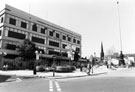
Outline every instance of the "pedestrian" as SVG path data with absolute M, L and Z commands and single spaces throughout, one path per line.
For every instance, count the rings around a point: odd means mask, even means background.
M 91 69 L 91 64 L 89 62 L 87 65 L 87 70 L 88 70 L 87 74 L 90 75 Z
M 8 64 L 5 65 L 5 69 L 7 72 L 8 68 Z
M 93 73 L 93 64 L 92 66 L 93 62 L 93 59 L 94 61 L 93 56 L 92 54 L 89 59 L 88 66 L 87 64 L 88 71 L 87 75 L 88 74 L 89 76 L 92 69 L 92 75 Z
M 108 58 L 107 65 L 107 66 L 110 70 L 111 67 L 111 64 L 112 60 L 110 55 Z
M 82 72 L 83 64 L 81 62 L 80 68 L 81 73 Z
M 5 70 L 6 66 L 4 63 L 2 70 Z

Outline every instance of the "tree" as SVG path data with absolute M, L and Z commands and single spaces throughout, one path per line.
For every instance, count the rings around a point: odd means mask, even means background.
M 104 59 L 104 52 L 103 47 L 103 43 L 101 41 L 101 49 L 100 58 L 102 62 Z
M 79 59 L 80 58 L 79 51 L 76 49 L 74 52 L 74 61 L 76 61 L 76 63 Z
M 110 56 L 114 55 L 114 54 L 116 51 L 114 47 L 111 47 L 111 48 L 107 50 L 106 55 Z
M 75 52 L 74 57 L 74 61 L 78 61 L 78 60 L 80 57 L 78 52 Z
M 21 44 L 17 46 L 17 49 L 16 49 L 19 54 L 19 57 L 21 57 L 23 61 L 27 61 L 28 65 L 28 67 L 31 62 L 32 59 L 32 63 L 34 58 L 35 60 L 36 54 L 35 56 L 35 52 L 37 49 L 36 45 L 29 40 L 27 39 L 25 39 Z

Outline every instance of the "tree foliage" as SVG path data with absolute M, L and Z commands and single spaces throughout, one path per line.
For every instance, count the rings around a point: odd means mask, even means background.
M 80 57 L 79 52 L 77 49 L 74 51 L 74 61 L 78 61 Z
M 35 52 L 37 49 L 36 45 L 29 40 L 27 39 L 26 39 L 18 46 L 17 47 L 17 53 L 18 51 L 20 58 L 21 56 L 24 61 L 34 59 L 35 57 Z
M 106 53 L 106 55 L 112 56 L 110 55 L 113 55 L 116 51 L 117 50 L 113 47 L 112 47 L 108 49 Z

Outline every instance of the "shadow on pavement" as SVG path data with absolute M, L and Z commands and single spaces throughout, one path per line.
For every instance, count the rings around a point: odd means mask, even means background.
M 0 84 L 2 82 L 6 82 L 6 80 L 7 80 L 12 76 L 8 75 L 0 75 Z

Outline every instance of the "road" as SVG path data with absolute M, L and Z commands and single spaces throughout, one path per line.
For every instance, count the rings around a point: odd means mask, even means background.
M 127 77 L 117 76 L 104 76 L 100 77 L 92 76 L 89 76 L 85 77 L 70 78 L 62 79 L 55 79 L 37 78 L 27 78 L 29 79 L 18 77 L 10 77 L 12 78 L 8 80 L 10 81 L 2 82 L 0 84 L 0 92 L 134 92 L 135 88 L 135 77 L 131 76 L 133 77 L 125 76 Z M 124 73 L 125 71 L 127 72 L 130 70 L 123 70 L 112 74 L 116 75 L 120 75 Z
M 37 78 L 35 79 L 24 79 L 21 81 L 14 81 L 0 84 L 0 92 L 134 92 L 135 88 L 135 78 L 131 77 L 112 77 L 90 78 L 90 76 L 88 77 L 79 78 L 65 79 L 54 80 L 52 79 Z
M 128 78 L 122 77 L 124 78 L 120 77 L 107 77 L 103 78 L 103 77 L 101 78 L 90 78 L 75 80 L 61 81 L 60 84 L 63 91 L 61 92 L 134 92 L 135 88 L 135 78 L 132 77 Z

